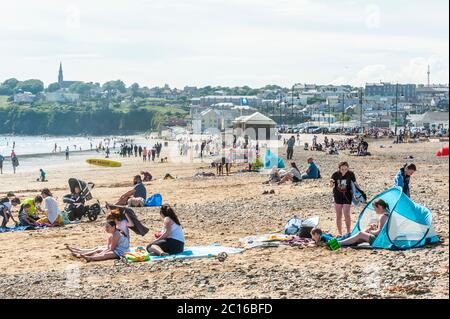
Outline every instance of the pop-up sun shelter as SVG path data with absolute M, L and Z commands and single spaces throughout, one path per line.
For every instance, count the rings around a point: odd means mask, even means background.
M 375 200 L 380 199 L 384 200 L 389 206 L 390 215 L 388 220 L 375 240 L 372 244 L 372 248 L 391 249 L 408 249 L 417 247 L 421 247 L 427 244 L 439 243 L 439 239 L 434 229 L 432 222 L 432 214 L 429 209 L 415 203 L 403 193 L 401 187 L 395 187 L 384 192 L 378 195 L 370 201 L 361 213 L 357 223 L 352 233 L 353 236 L 360 231 L 366 229 L 370 224 L 378 222 L 379 218 L 376 213 L 372 204 Z
M 266 169 L 270 169 L 275 167 L 280 169 L 285 168 L 285 164 L 284 160 L 280 157 L 279 157 L 270 150 L 268 149 L 266 152 L 264 159 L 264 168 Z

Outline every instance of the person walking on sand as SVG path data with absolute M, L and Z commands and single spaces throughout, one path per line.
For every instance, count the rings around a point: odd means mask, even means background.
M 403 193 L 410 197 L 410 178 L 417 170 L 417 169 L 416 165 L 411 163 L 412 164 L 407 164 L 402 167 L 397 173 L 394 180 L 394 185 L 402 188 Z
M 3 163 L 5 159 L 4 156 L 3 157 L 0 153 L 0 174 L 3 174 Z
M 287 142 L 287 160 L 292 160 L 293 156 L 295 143 L 296 143 L 295 136 L 291 136 L 291 137 Z
M 353 183 L 359 188 L 356 182 L 356 177 L 354 173 L 349 170 L 349 164 L 346 162 L 341 162 L 339 165 L 339 170 L 334 173 L 331 177 L 329 183 L 333 190 L 334 205 L 336 213 L 336 223 L 339 235 L 342 236 L 342 220 L 343 214 L 345 221 L 347 234 L 351 232 L 351 206 L 353 197 L 352 184 Z
M 65 152 L 65 156 L 66 160 L 69 160 L 69 148 L 67 145 Z
M 11 161 L 13 169 L 14 174 L 16 174 L 16 170 L 19 165 L 19 162 L 16 154 L 14 150 L 12 150 L 11 155 Z

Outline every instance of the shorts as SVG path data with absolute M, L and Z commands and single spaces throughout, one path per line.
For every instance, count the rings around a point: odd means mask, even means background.
M 158 240 L 151 244 L 152 245 L 156 245 L 160 247 L 164 252 L 170 255 L 182 253 L 184 250 L 184 242 L 171 238 L 163 238 L 165 239 Z
M 128 206 L 133 207 L 143 207 L 144 205 L 144 199 L 140 197 L 133 197 L 129 199 L 128 200 Z
M 333 197 L 334 195 L 334 203 L 340 205 L 351 205 L 352 203 L 353 194 L 349 192 L 342 193 L 340 192 L 334 192 Z
M 372 234 L 369 236 L 369 241 L 370 245 L 372 245 L 376 238 L 376 236 Z
M 301 182 L 301 179 L 300 179 L 295 176 L 293 176 L 293 182 L 296 183 Z

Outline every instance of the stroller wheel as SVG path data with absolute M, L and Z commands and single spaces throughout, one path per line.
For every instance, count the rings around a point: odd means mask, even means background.
M 89 208 L 87 215 L 90 221 L 94 221 L 97 220 L 98 216 L 99 215 L 101 210 L 99 205 L 95 204 Z
M 98 217 L 98 214 L 94 212 L 90 211 L 88 214 L 88 219 L 91 221 L 96 221 Z

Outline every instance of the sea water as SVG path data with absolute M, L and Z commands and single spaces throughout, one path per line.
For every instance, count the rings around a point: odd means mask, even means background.
M 3 170 L 4 174 L 12 173 L 12 165 L 10 157 L 13 148 L 19 160 L 19 165 L 17 172 L 36 170 L 52 165 L 64 164 L 65 160 L 65 154 L 66 148 L 69 148 L 70 161 L 83 161 L 88 158 L 93 157 L 105 158 L 104 153 L 100 147 L 109 147 L 112 154 L 118 152 L 122 143 L 131 143 L 139 145 L 149 148 L 159 141 L 142 135 L 126 136 L 97 136 L 93 137 L 83 136 L 26 136 L 0 135 L 0 154 L 6 158 L 3 164 Z

